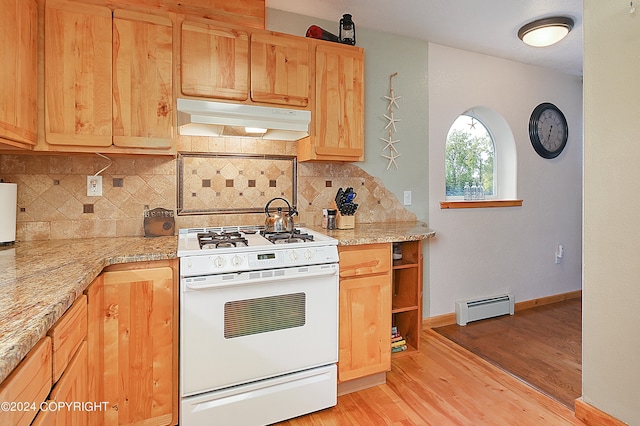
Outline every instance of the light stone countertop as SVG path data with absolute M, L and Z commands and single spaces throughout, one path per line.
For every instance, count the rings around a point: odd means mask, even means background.
M 410 221 L 406 222 L 401 222 L 359 223 L 355 224 L 354 229 L 348 230 L 329 230 L 315 227 L 310 229 L 323 233 L 339 240 L 339 245 L 343 246 L 393 242 L 413 241 L 426 239 L 434 237 L 436 233 L 433 229 L 430 229 L 426 223 L 418 221 Z
M 134 237 L 60 240 L 20 242 L 8 247 L 0 247 L 0 383 L 5 379 L 31 349 L 39 341 L 106 266 L 123 263 L 171 259 L 177 256 L 177 236 L 152 238 Z
M 106 266 L 114 264 L 172 259 L 177 257 L 177 236 L 152 238 L 132 237 L 60 240 L 19 242 L 9 247 L 0 247 L 0 383 L 5 379 L 24 357 L 47 332 Z M 394 222 L 390 223 L 356 224 L 354 230 L 329 230 L 318 228 L 311 228 L 338 239 L 340 245 L 353 245 L 421 240 L 434 237 L 436 232 L 422 222 Z

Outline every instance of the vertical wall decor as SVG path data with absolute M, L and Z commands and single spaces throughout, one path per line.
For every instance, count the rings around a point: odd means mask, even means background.
M 395 72 L 389 76 L 389 95 L 383 97 L 389 102 L 387 108 L 388 113 L 383 115 L 384 118 L 388 120 L 388 122 L 384 129 L 388 131 L 388 137 L 379 139 L 386 143 L 382 150 L 381 156 L 389 160 L 386 170 L 389 170 L 392 164 L 398 169 L 398 166 L 395 160 L 397 158 L 401 155 L 395 145 L 401 141 L 398 139 L 394 139 L 393 133 L 397 132 L 396 123 L 401 120 L 394 117 L 394 107 L 399 108 L 397 101 L 402 96 L 396 96 L 393 88 L 392 79 L 399 73 Z

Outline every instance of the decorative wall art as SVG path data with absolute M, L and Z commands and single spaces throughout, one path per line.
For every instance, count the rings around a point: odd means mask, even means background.
M 389 161 L 386 170 L 389 170 L 392 164 L 398 169 L 398 165 L 395 160 L 401 155 L 395 145 L 401 141 L 398 139 L 394 139 L 394 135 L 397 131 L 396 124 L 400 119 L 394 117 L 394 107 L 400 109 L 397 101 L 402 96 L 397 96 L 394 91 L 392 81 L 393 77 L 397 76 L 397 71 L 389 76 L 389 95 L 383 97 L 388 101 L 387 112 L 382 116 L 388 121 L 384 129 L 388 131 L 388 138 L 379 138 L 386 144 L 382 150 L 381 156 Z

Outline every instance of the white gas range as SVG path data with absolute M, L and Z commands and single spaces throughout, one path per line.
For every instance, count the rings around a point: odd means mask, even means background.
M 291 234 L 266 234 L 258 227 L 187 228 L 179 231 L 178 254 L 180 261 L 180 385 L 181 399 L 180 424 L 185 426 L 218 424 L 259 425 L 272 423 L 333 406 L 337 401 L 338 305 L 338 263 L 337 240 L 302 227 Z

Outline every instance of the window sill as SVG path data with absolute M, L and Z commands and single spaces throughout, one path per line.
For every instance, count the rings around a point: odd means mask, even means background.
M 484 201 L 446 201 L 440 202 L 441 209 L 450 209 L 473 208 L 484 208 L 503 207 L 507 207 L 522 206 L 523 200 L 486 200 Z

